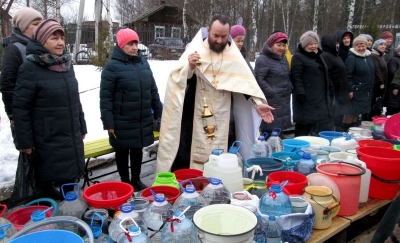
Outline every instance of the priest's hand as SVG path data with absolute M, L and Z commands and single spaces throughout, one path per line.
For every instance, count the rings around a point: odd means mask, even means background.
M 196 68 L 196 64 L 198 63 L 200 59 L 200 55 L 196 52 L 193 53 L 188 56 L 189 67 L 193 70 Z
M 266 104 L 261 104 L 256 106 L 256 110 L 257 112 L 266 123 L 272 123 L 272 122 L 274 119 L 272 112 L 272 110 L 274 110 L 276 109 Z

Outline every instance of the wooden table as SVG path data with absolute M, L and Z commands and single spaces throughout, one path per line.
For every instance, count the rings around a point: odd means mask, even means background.
M 350 225 L 351 221 L 345 218 L 336 216 L 332 220 L 332 224 L 329 228 L 321 230 L 314 229 L 312 235 L 312 237 L 306 242 L 309 243 L 320 243 L 325 242 L 325 241 L 339 233 Z
M 357 213 L 353 215 L 349 216 L 341 216 L 353 222 L 366 216 L 372 213 L 382 207 L 390 203 L 393 200 L 383 200 L 371 198 L 369 198 L 369 199 L 366 203 L 362 204 L 359 205 L 359 209 Z

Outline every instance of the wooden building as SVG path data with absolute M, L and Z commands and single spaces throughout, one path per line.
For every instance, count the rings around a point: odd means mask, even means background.
M 156 37 L 167 37 L 184 38 L 184 31 L 182 19 L 183 14 L 182 9 L 172 4 L 166 3 L 166 1 L 160 1 L 160 4 L 152 8 L 138 16 L 129 22 L 124 25 L 136 31 L 138 34 L 142 43 L 146 45 L 153 44 Z M 199 22 L 194 19 L 190 16 L 186 14 L 186 18 L 188 29 L 188 33 L 192 38 L 200 28 Z

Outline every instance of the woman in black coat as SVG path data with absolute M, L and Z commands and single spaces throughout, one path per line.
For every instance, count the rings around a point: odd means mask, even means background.
M 154 118 L 160 118 L 162 111 L 162 104 L 159 97 L 158 90 L 152 72 L 148 63 L 142 56 L 138 49 L 139 38 L 136 32 L 130 29 L 120 29 L 116 36 L 117 40 L 117 44 L 114 48 L 111 59 L 104 68 L 101 75 L 100 94 L 100 101 L 101 117 L 104 129 L 109 131 L 110 144 L 116 149 L 116 162 L 118 171 L 123 182 L 131 183 L 135 190 L 139 191 L 147 187 L 140 180 L 142 156 L 142 148 L 150 145 L 154 143 L 153 129 L 153 117 L 152 110 L 154 110 Z M 129 160 L 130 158 L 131 180 L 129 173 Z
M 351 113 L 352 109 L 351 103 L 348 94 L 349 93 L 347 80 L 346 73 L 346 68 L 344 63 L 342 59 L 338 54 L 337 41 L 337 35 L 324 35 L 321 39 L 321 44 L 323 52 L 321 55 L 325 61 L 327 65 L 328 69 L 328 76 L 333 87 L 334 98 L 333 103 L 334 124 L 336 131 L 346 131 L 351 125 L 343 123 L 343 119 L 344 115 Z
M 386 47 L 386 41 L 383 39 L 379 39 L 374 42 L 372 48 L 371 55 L 374 62 L 375 72 L 375 78 L 372 96 L 371 105 L 371 112 L 369 116 L 370 120 L 374 116 L 381 116 L 383 109 L 383 101 L 387 86 L 388 69 L 385 60 L 383 59 L 383 55 L 385 51 Z
M 346 60 L 345 64 L 349 89 L 349 97 L 351 100 L 353 111 L 352 109 L 352 114 L 345 116 L 345 123 L 352 123 L 352 126 L 357 126 L 360 121 L 358 120 L 360 115 L 363 115 L 362 119 L 366 119 L 366 117 L 370 112 L 371 101 L 375 75 L 375 69 L 371 54 L 367 49 L 367 40 L 364 36 L 359 36 L 354 39 L 353 44 L 354 48 L 350 48 L 350 54 Z
M 264 44 L 261 54 L 257 59 L 255 65 L 255 73 L 256 79 L 268 102 L 268 104 L 276 108 L 273 112 L 274 120 L 272 123 L 266 123 L 263 121 L 260 128 L 262 132 L 266 132 L 270 135 L 274 127 L 275 128 L 280 128 L 283 130 L 289 128 L 291 125 L 291 112 L 290 101 L 292 90 L 292 86 L 290 80 L 290 75 L 288 62 L 285 56 L 285 50 L 287 42 L 287 35 L 281 32 L 278 32 L 271 35 Z
M 331 118 L 331 110 L 330 85 L 328 75 L 328 68 L 321 56 L 322 51 L 319 48 L 319 38 L 316 32 L 308 31 L 301 36 L 298 48 L 292 59 L 291 80 L 294 89 L 293 110 L 293 118 L 296 123 L 295 128 L 295 136 L 304 136 L 313 135 L 318 136 L 319 131 L 329 130 L 333 129 Z
M 47 19 L 38 26 L 34 33 L 34 37 L 29 41 L 26 49 L 27 59 L 20 68 L 14 93 L 13 112 L 17 142 L 21 152 L 31 155 L 36 153 L 35 167 L 39 188 L 43 190 L 45 196 L 54 197 L 53 192 L 52 182 L 63 184 L 69 182 L 76 182 L 83 174 L 85 165 L 83 140 L 87 132 L 86 125 L 79 96 L 78 85 L 73 68 L 70 54 L 65 52 L 64 31 L 60 24 L 55 19 Z

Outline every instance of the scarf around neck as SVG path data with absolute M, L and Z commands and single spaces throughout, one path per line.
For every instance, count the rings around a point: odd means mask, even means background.
M 35 54 L 31 54 L 27 55 L 26 59 L 36 63 L 43 66 L 46 66 L 49 70 L 57 72 L 68 72 L 70 69 L 72 62 L 72 61 L 71 57 L 69 53 L 65 53 L 60 56 L 47 53 L 45 54 L 40 54 L 42 55 Z

